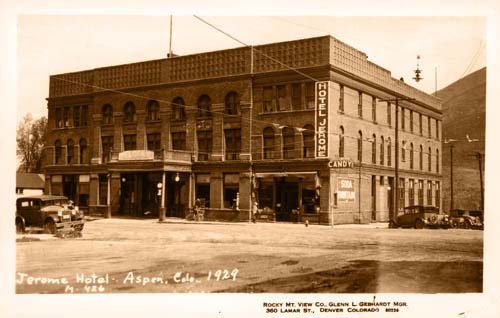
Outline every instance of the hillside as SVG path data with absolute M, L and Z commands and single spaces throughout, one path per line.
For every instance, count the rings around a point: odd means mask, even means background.
M 456 138 L 457 142 L 453 142 L 454 186 L 454 207 L 465 209 L 479 209 L 481 205 L 479 167 L 478 161 L 474 156 L 475 151 L 484 154 L 485 144 L 486 90 L 486 68 L 483 68 L 455 82 L 434 94 L 443 100 L 443 140 Z M 443 205 L 444 211 L 448 211 L 450 207 L 450 144 L 443 143 L 442 157 L 443 167 Z M 466 134 L 472 139 L 478 139 L 479 141 L 467 142 Z

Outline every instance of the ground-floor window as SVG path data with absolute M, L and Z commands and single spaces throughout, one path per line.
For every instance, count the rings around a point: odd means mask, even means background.
M 99 205 L 107 205 L 108 185 L 108 178 L 106 174 L 99 174 Z
M 409 206 L 413 206 L 415 202 L 414 201 L 414 181 L 413 179 L 409 179 L 409 187 L 408 191 L 409 195 Z
M 418 199 L 419 205 L 423 205 L 424 203 L 424 182 L 423 180 L 419 180 L 418 187 L 419 185 L 418 192 Z
M 206 207 L 210 207 L 210 174 L 197 174 L 196 177 L 196 189 L 195 187 L 196 195 L 196 199 L 200 199 L 204 202 L 204 206 Z
M 223 197 L 224 204 L 224 208 L 237 208 L 237 197 L 239 190 L 239 174 L 234 174 L 230 173 L 228 174 L 224 174 Z
M 427 203 L 428 205 L 432 205 L 432 181 L 427 181 Z
M 316 200 L 316 191 L 313 189 L 307 189 L 303 188 L 302 191 L 302 204 L 304 212 L 305 213 L 315 213 Z
M 399 208 L 400 210 L 404 209 L 405 203 L 405 182 L 404 178 L 400 178 L 398 185 L 399 189 Z
M 259 185 L 258 195 L 259 199 L 259 208 L 264 209 L 264 208 L 273 209 L 273 197 L 274 189 L 273 182 L 265 181 L 261 181 Z
M 435 198 L 436 204 L 434 204 L 438 207 L 440 207 L 440 182 L 436 182 Z

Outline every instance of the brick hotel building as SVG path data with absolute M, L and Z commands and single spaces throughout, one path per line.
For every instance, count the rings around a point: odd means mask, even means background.
M 441 206 L 441 101 L 392 77 L 390 72 L 370 62 L 365 54 L 330 36 L 300 40 L 196 54 L 88 70 L 51 76 L 48 103 L 49 134 L 45 167 L 45 193 L 66 195 L 90 213 L 108 216 L 185 217 L 198 198 L 205 200 L 205 219 L 218 220 L 249 221 L 252 211 L 258 211 L 259 220 L 268 220 L 330 224 L 387 221 L 394 204 L 392 199 L 395 171 L 395 147 L 400 149 L 398 200 L 400 207 L 419 203 Z M 394 144 L 395 104 L 380 100 L 409 97 L 415 100 L 399 102 L 399 145 Z

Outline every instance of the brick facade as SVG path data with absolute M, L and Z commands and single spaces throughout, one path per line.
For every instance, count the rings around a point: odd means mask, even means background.
M 253 47 L 219 51 L 51 76 L 48 110 L 50 132 L 46 166 L 47 192 L 68 195 L 91 213 L 118 215 L 186 216 L 199 197 L 209 202 L 204 218 L 218 220 L 248 221 L 252 218 L 254 202 L 258 203 L 259 220 L 306 221 L 323 224 L 360 223 L 388 220 L 390 205 L 390 181 L 394 178 L 395 150 L 394 129 L 396 105 L 378 100 L 404 96 L 415 98 L 414 102 L 399 102 L 404 110 L 405 129 L 400 131 L 400 149 L 405 141 L 405 160 L 400 162 L 400 176 L 405 182 L 406 205 L 410 201 L 408 197 L 409 180 L 422 181 L 424 202 L 430 202 L 427 197 L 429 180 L 433 188 L 433 205 L 441 205 L 437 188 L 441 182 L 440 159 L 441 150 L 440 131 L 441 112 L 439 100 L 391 77 L 389 72 L 368 61 L 366 55 L 330 36 Z M 313 79 L 329 83 L 328 132 L 329 158 L 321 159 L 310 156 L 309 139 L 315 127 L 314 84 Z M 338 186 L 343 180 L 353 181 L 354 200 L 339 200 Z M 354 164 L 351 168 L 332 168 L 330 160 L 346 159 Z M 210 98 L 210 112 L 201 112 L 199 102 L 204 94 Z M 362 161 L 358 162 L 359 131 L 362 135 Z M 153 114 L 149 106 L 154 100 L 159 104 L 158 114 Z M 298 69 L 300 73 L 289 70 L 269 57 Z M 411 168 L 409 150 L 413 144 L 413 168 Z M 136 112 L 130 113 L 127 103 L 133 103 Z M 410 128 L 410 110 L 413 114 L 413 133 Z M 106 104 L 112 107 L 112 113 L 105 111 Z M 67 148 L 69 138 L 76 146 Z M 418 202 L 418 191 L 414 190 L 415 202 Z M 125 147 L 135 147 L 134 151 L 125 151 Z M 343 156 L 339 156 L 342 138 Z M 68 164 L 68 154 L 74 158 Z

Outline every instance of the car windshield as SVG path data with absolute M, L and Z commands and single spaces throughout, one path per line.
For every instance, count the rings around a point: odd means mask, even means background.
M 66 204 L 69 202 L 65 199 L 50 199 L 52 200 L 47 200 L 43 201 L 42 205 L 44 206 L 57 205 L 61 205 Z

